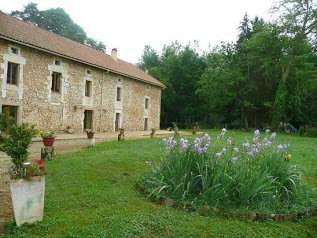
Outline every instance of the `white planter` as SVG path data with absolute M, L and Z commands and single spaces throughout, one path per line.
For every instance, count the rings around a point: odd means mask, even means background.
M 32 223 L 37 221 L 41 221 L 43 218 L 44 203 L 45 185 L 45 176 L 37 176 L 29 180 L 20 179 L 18 180 L 11 180 L 10 183 L 11 195 L 12 199 L 15 218 L 17 226 L 19 226 L 26 222 L 28 223 Z
M 94 147 L 95 145 L 95 138 L 87 138 L 86 142 L 86 146 L 89 147 Z

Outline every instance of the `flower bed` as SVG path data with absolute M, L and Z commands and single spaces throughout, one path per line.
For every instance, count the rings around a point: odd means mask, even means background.
M 142 179 L 141 185 L 151 198 L 168 198 L 179 204 L 186 204 L 199 209 L 206 206 L 210 206 L 215 210 L 259 212 L 269 214 L 296 213 L 316 207 L 316 194 L 311 187 L 302 183 L 300 170 L 291 160 L 291 155 L 288 150 L 290 145 L 286 143 L 275 145 L 276 133 L 271 133 L 268 129 L 263 137 L 257 129 L 251 141 L 247 140 L 240 145 L 233 138 L 225 138 L 226 130 L 224 129 L 213 144 L 208 134 L 192 141 L 182 138 L 178 140 L 172 137 L 163 141 L 165 145 L 165 156 L 161 161 L 161 165 L 155 168 Z
M 253 221 L 259 221 L 263 222 L 264 221 L 273 220 L 278 222 L 289 221 L 295 221 L 299 219 L 316 216 L 317 214 L 317 205 L 308 209 L 299 212 L 291 213 L 278 214 L 261 212 L 245 212 L 233 211 L 217 209 L 207 205 L 203 206 L 200 206 L 198 210 L 191 205 L 180 203 L 169 198 L 160 197 L 156 197 L 156 198 L 152 200 L 158 204 L 162 204 L 164 205 L 173 207 L 180 210 L 185 210 L 189 212 L 197 212 L 201 215 L 206 216 L 213 214 L 223 217 L 227 218 L 240 219 L 247 219 Z M 136 185 L 136 189 L 143 193 L 147 193 L 148 196 L 147 189 L 140 184 L 138 182 Z

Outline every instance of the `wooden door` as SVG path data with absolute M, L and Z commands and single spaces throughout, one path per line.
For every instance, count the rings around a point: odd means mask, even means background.
M 120 113 L 116 113 L 115 122 L 115 131 L 118 131 L 119 130 L 120 122 Z
M 148 118 L 145 118 L 144 123 L 144 131 L 147 131 L 148 129 Z
M 85 110 L 84 113 L 84 127 L 85 131 L 87 129 L 93 129 L 93 111 L 91 110 Z

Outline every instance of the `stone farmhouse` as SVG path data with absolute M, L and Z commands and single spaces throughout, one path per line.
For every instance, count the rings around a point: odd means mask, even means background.
M 34 124 L 40 129 L 63 130 L 67 127 L 74 128 L 76 132 L 81 132 L 86 129 L 93 129 L 97 131 L 115 131 L 122 127 L 128 130 L 148 130 L 152 128 L 158 129 L 160 124 L 160 113 L 161 91 L 165 86 L 160 82 L 132 64 L 117 58 L 117 50 L 113 49 L 110 55 L 95 50 L 89 47 L 40 28 L 32 24 L 21 21 L 0 11 L 0 111 L 14 118 L 18 124 L 24 122 Z

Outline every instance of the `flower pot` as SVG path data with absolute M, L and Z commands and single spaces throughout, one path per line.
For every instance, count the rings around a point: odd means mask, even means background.
M 45 176 L 37 176 L 29 180 L 22 179 L 16 180 L 10 180 L 10 184 L 11 194 L 13 204 L 14 214 L 17 226 L 19 226 L 26 222 L 28 223 L 32 223 L 37 221 L 41 221 L 43 218 L 44 203 L 45 185 Z
M 52 147 L 54 143 L 55 139 L 55 137 L 43 137 L 43 143 L 45 147 Z
M 87 137 L 91 139 L 92 138 L 94 137 L 94 133 L 90 132 L 87 132 Z

